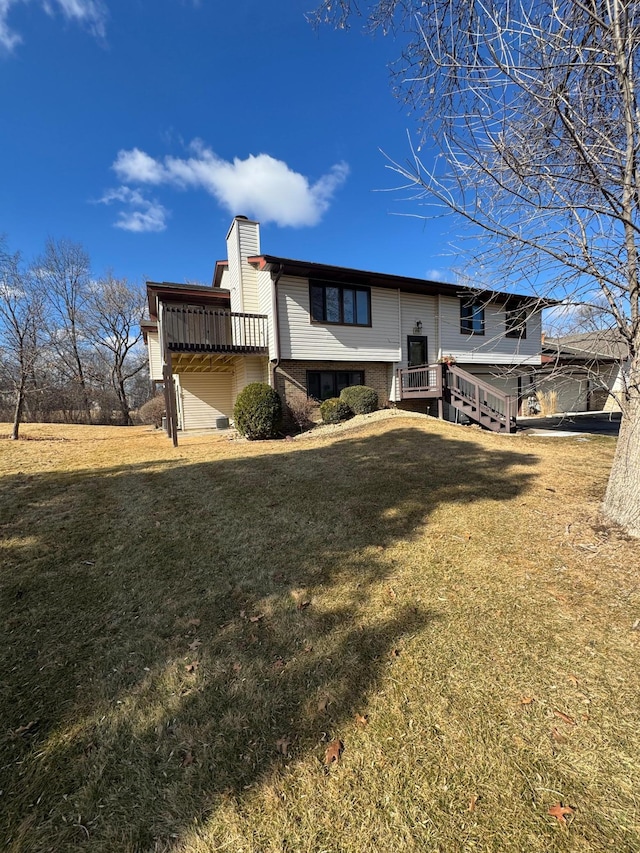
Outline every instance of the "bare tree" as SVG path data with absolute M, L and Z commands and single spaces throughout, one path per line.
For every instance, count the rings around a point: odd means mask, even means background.
M 101 359 L 109 374 L 112 387 L 116 394 L 121 414 L 122 425 L 131 425 L 129 394 L 130 381 L 146 367 L 146 354 L 141 346 L 142 336 L 141 325 L 145 310 L 145 296 L 141 288 L 132 284 L 123 278 L 119 279 L 109 273 L 92 286 L 86 305 L 87 311 L 86 328 Z
M 480 239 L 475 243 L 476 259 L 509 283 L 529 286 L 534 293 L 601 308 L 628 347 L 630 365 L 621 397 L 622 425 L 603 506 L 604 515 L 640 536 L 640 301 L 638 247 L 640 232 L 640 5 L 632 0 L 484 0 L 381 0 L 359 3 L 352 0 L 323 0 L 316 17 L 345 27 L 354 16 L 366 14 L 369 27 L 397 31 L 405 46 L 395 70 L 397 90 L 416 110 L 421 122 L 422 143 L 429 142 L 429 162 L 416 145 L 406 163 L 391 162 L 417 202 L 433 204 L 460 217 Z
M 5 379 L 12 387 L 14 392 L 14 414 L 11 438 L 17 441 L 23 416 L 27 387 L 34 374 L 36 361 L 38 357 L 38 334 L 41 318 L 39 294 L 32 286 L 31 275 L 21 267 L 19 254 L 9 254 L 0 244 L 0 366 Z
M 36 263 L 35 274 L 39 283 L 46 312 L 46 324 L 49 345 L 56 354 L 59 369 L 76 388 L 80 397 L 80 403 L 86 422 L 91 423 L 91 404 L 88 380 L 85 369 L 85 355 L 90 345 L 84 329 L 86 304 L 90 282 L 90 259 L 82 246 L 69 240 L 58 240 L 48 239 L 44 253 Z

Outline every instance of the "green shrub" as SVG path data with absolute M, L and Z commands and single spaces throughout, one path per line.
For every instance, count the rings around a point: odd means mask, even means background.
M 320 410 L 322 421 L 326 424 L 335 424 L 348 419 L 353 416 L 353 412 L 349 406 L 344 401 L 339 398 L 329 398 L 321 403 Z
M 345 387 L 341 392 L 340 397 L 351 409 L 356 414 L 365 414 L 373 412 L 378 409 L 378 394 L 374 389 L 363 385 Z
M 276 391 L 266 383 L 249 383 L 238 395 L 234 408 L 234 423 L 237 430 L 249 440 L 273 438 L 277 433 L 282 420 L 282 406 L 280 398 Z

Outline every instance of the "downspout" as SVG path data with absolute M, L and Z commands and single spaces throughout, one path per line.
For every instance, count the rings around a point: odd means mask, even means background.
M 400 288 L 398 290 L 398 310 L 399 358 L 399 362 L 394 364 L 393 383 L 393 402 L 397 402 L 402 399 L 401 388 L 401 384 L 398 378 L 398 370 L 403 361 L 402 354 L 402 346 L 403 342 L 402 329 L 402 301 Z
M 281 263 L 274 277 L 272 277 L 272 309 L 273 321 L 274 353 L 275 356 L 272 375 L 273 385 L 272 387 L 276 388 L 276 372 L 279 366 L 281 360 L 280 353 L 279 318 L 279 307 L 278 290 L 277 286 L 284 271 L 284 265 Z

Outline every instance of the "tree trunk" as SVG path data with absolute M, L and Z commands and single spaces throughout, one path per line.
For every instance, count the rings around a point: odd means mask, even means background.
M 607 519 L 623 526 L 629 534 L 640 537 L 640 389 L 632 387 L 623 415 L 614 459 L 602 508 L 602 513 Z
M 19 440 L 19 430 L 22 418 L 24 403 L 24 382 L 21 383 L 17 390 L 17 396 L 11 438 L 13 440 Z

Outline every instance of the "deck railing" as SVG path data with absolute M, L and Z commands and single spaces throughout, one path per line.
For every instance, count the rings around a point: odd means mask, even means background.
M 442 396 L 442 367 L 438 364 L 416 366 L 398 369 L 397 374 L 401 399 L 422 398 L 437 398 Z
M 164 304 L 162 310 L 162 326 L 165 343 L 170 352 L 218 352 L 261 353 L 266 352 L 268 347 L 267 315 L 233 312 L 203 307 L 170 305 Z
M 462 411 L 466 411 L 470 417 L 480 423 L 493 429 L 495 424 L 496 431 L 514 431 L 517 411 L 517 398 L 503 393 L 497 388 L 454 365 L 447 365 L 445 369 L 444 382 L 450 404 Z
M 434 364 L 402 368 L 397 371 L 400 399 L 405 400 L 434 398 L 447 403 L 462 412 L 472 420 L 488 428 L 498 432 L 515 432 L 517 408 L 517 398 L 505 394 L 498 389 L 455 365 Z

